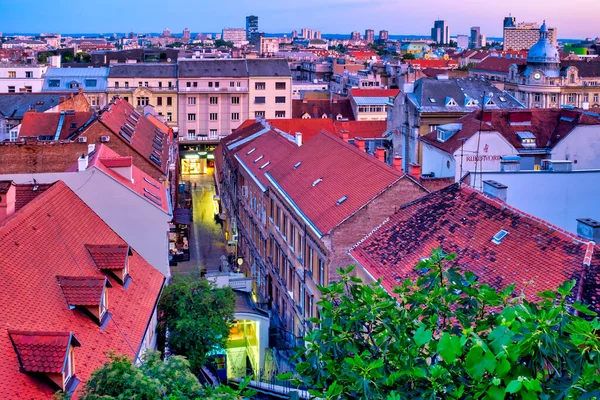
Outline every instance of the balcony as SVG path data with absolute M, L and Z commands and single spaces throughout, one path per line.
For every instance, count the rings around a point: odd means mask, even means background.
M 108 86 L 107 89 L 108 92 L 129 93 L 133 92 L 137 89 L 142 88 L 146 89 L 154 93 L 176 93 L 179 89 L 175 86 L 169 87 L 147 86 L 133 86 L 125 87 L 121 86 L 117 87 L 113 86 Z
M 207 135 L 187 136 L 183 135 L 178 137 L 178 142 L 183 143 L 193 143 L 208 142 L 212 142 L 216 143 L 220 141 L 220 140 L 229 135 L 225 134 L 212 135 Z
M 248 87 L 221 87 L 217 88 L 205 87 L 179 87 L 178 93 L 238 93 L 248 93 Z

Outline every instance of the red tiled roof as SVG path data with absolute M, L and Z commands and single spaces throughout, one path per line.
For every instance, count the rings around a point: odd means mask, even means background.
M 102 165 L 103 163 L 106 167 L 113 168 L 129 167 L 133 165 L 131 156 L 121 156 L 117 157 L 105 157 L 101 159 Z
M 15 211 L 19 210 L 46 190 L 52 186 L 52 184 L 17 184 L 16 186 L 15 201 Z
M 438 59 L 418 59 L 416 60 L 409 60 L 408 63 L 414 67 L 422 69 L 429 68 L 433 68 L 450 69 L 458 67 L 458 63 L 452 59 L 448 60 Z
M 535 299 L 538 292 L 555 289 L 566 280 L 576 279 L 579 287 L 586 272 L 584 261 L 589 246 L 588 242 L 548 223 L 511 207 L 497 199 L 491 198 L 464 185 L 455 184 L 403 207 L 378 229 L 351 251 L 351 255 L 376 279 L 382 278 L 382 284 L 389 293 L 406 278 L 418 276 L 414 268 L 421 258 L 428 257 L 432 249 L 440 247 L 446 253 L 456 253 L 458 257 L 449 264 L 477 275 L 480 281 L 496 288 L 503 288 L 513 283 L 517 284 L 516 294 L 524 293 L 529 300 Z M 600 312 L 600 281 L 597 277 L 600 270 L 600 246 L 595 246 L 587 279 L 584 283 L 583 300 Z M 502 230 L 509 232 L 498 245 L 492 242 L 492 238 Z
M 70 306 L 98 306 L 100 303 L 102 295 L 107 279 L 105 278 L 93 276 L 57 276 L 58 283 L 62 290 L 66 300 Z
M 484 131 L 497 131 L 516 149 L 523 148 L 517 133 L 528 131 L 536 136 L 536 148 L 552 148 L 578 125 L 600 125 L 600 119 L 579 111 L 552 109 L 533 109 L 529 110 L 499 110 L 485 111 L 485 114 L 490 120 L 481 124 L 481 111 L 476 111 L 455 121 L 462 124 L 462 129 L 443 142 L 438 142 L 437 137 L 437 130 L 419 138 L 424 142 L 451 154 L 460 148 L 465 138 L 469 138 L 476 134 L 480 128 Z M 531 124 L 524 125 L 520 124 L 511 125 L 510 121 L 517 122 L 531 119 Z
M 146 117 L 137 112 L 131 104 L 124 100 L 116 97 L 109 105 L 107 109 L 100 115 L 99 120 L 120 140 L 129 146 L 135 151 L 148 160 L 151 165 L 165 174 L 168 168 L 169 152 L 169 145 L 170 141 L 168 132 L 161 129 Z M 127 124 L 133 128 L 133 133 L 128 141 L 128 135 L 119 133 L 122 129 Z M 123 130 L 127 133 L 127 128 Z
M 59 137 L 60 140 L 65 140 L 92 118 L 92 112 L 77 112 L 61 115 L 61 113 L 55 112 L 50 113 L 26 112 L 24 115 L 19 133 L 19 137 L 24 137 L 55 136 L 59 124 L 62 118 L 62 124 Z
M 55 373 L 59 374 L 63 372 L 68 349 L 71 343 L 72 337 L 70 332 L 37 332 L 8 330 L 8 333 L 18 355 L 22 369 L 27 372 Z M 78 342 L 74 339 L 74 345 L 79 346 Z
M 271 130 L 239 149 L 236 153 L 236 157 L 240 159 L 249 171 L 257 178 L 264 187 L 270 186 L 264 174 L 280 161 L 289 155 L 289 154 L 296 146 L 293 142 L 283 136 L 279 133 Z
M 382 192 L 392 184 L 402 178 L 404 174 L 383 163 L 327 132 L 323 131 L 290 153 L 270 170 L 268 174 L 322 234 L 326 234 Z M 347 198 L 337 205 L 343 197 Z
M 400 93 L 400 89 L 351 89 L 350 95 L 353 97 L 396 97 Z
M 86 246 L 110 244 L 125 247 L 126 243 L 71 190 L 60 180 L 0 225 L 0 269 L 0 369 L 0 398 L 23 399 L 35 399 L 50 398 L 57 389 L 39 376 L 20 371 L 18 358 L 9 336 L 8 329 L 25 331 L 72 332 L 82 345 L 75 350 L 76 376 L 83 381 L 78 387 L 79 391 L 92 372 L 106 362 L 106 352 L 110 350 L 133 357 L 129 344 L 137 351 L 141 345 L 165 278 L 136 252 L 129 256 L 129 272 L 131 279 L 127 290 L 97 268 Z M 124 340 L 113 322 L 109 322 L 103 330 L 85 313 L 78 309 L 70 310 L 56 276 L 83 276 L 106 278 L 113 284 L 108 293 L 108 310 L 130 344 Z
M 342 131 L 346 131 L 351 139 L 357 137 L 367 139 L 374 139 L 383 138 L 383 134 L 387 129 L 387 121 L 335 121 L 336 134 L 341 138 Z
M 129 251 L 129 246 L 121 244 L 115 245 L 91 245 L 87 244 L 85 245 L 98 269 L 105 270 L 117 270 L 125 268 Z
M 497 72 L 502 73 L 508 74 L 511 65 L 516 64 L 517 66 L 526 64 L 526 60 L 522 59 L 514 58 L 488 57 L 488 58 L 479 63 L 471 69 L 477 71 Z

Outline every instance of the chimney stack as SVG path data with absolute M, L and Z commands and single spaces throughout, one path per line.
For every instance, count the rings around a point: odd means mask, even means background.
M 398 155 L 395 155 L 393 158 L 392 164 L 395 169 L 401 172 L 402 172 L 402 157 Z
M 349 139 L 349 135 L 348 131 L 343 130 L 339 131 L 341 132 L 343 141 L 347 142 L 348 144 Z
M 420 180 L 421 174 L 421 167 L 419 164 L 413 163 L 409 163 L 409 175 L 410 175 L 417 180 Z
M 302 146 L 302 133 L 300 132 L 296 132 L 295 135 L 296 143 L 298 147 Z
M 375 150 L 375 155 L 379 161 L 386 163 L 385 162 L 385 148 L 381 147 L 377 147 Z
M 95 150 L 95 144 L 88 144 L 88 155 L 94 152 Z
M 356 146 L 360 151 L 365 152 L 366 150 L 366 148 L 365 139 L 356 137 L 358 138 L 353 139 Z
M 597 221 L 590 218 L 581 218 L 577 220 L 577 233 L 579 237 L 598 243 L 600 243 L 600 222 Z
M 483 192 L 488 195 L 499 199 L 505 202 L 507 201 L 507 191 L 508 187 L 496 181 L 490 180 L 484 180 L 483 183 Z
M 9 217 L 15 212 L 16 196 L 16 188 L 15 184 L 11 181 L 0 182 L 0 222 L 4 221 Z
M 78 172 L 82 172 L 87 170 L 88 166 L 88 156 L 83 154 L 79 157 L 78 162 Z

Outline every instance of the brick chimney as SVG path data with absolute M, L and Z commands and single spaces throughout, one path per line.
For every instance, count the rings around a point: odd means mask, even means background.
M 393 167 L 397 170 L 401 172 L 402 172 L 402 157 L 398 155 L 395 155 L 393 158 L 392 163 Z
M 353 139 L 356 146 L 360 151 L 365 152 L 366 150 L 366 148 L 365 139 L 356 137 L 358 138 Z
M 386 163 L 385 162 L 385 148 L 381 147 L 377 147 L 375 150 L 375 155 L 379 161 Z
M 16 196 L 16 188 L 15 184 L 11 181 L 0 181 L 0 222 L 4 221 L 9 217 L 15 212 Z
M 421 175 L 421 167 L 419 164 L 413 163 L 409 163 L 409 175 L 418 180 L 420 179 Z
M 341 130 L 342 138 L 344 141 L 348 143 L 349 139 L 349 135 L 348 131 L 344 130 Z

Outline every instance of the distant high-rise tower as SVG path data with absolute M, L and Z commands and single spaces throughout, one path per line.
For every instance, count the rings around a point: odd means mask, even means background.
M 315 33 L 315 37 L 313 38 L 317 39 L 321 39 L 321 31 L 317 30 Z
M 515 27 L 516 25 L 516 18 L 511 16 L 507 17 L 505 17 L 504 20 L 503 26 L 504 28 L 508 28 Z
M 162 36 L 166 37 L 170 37 L 171 35 L 171 30 L 170 32 L 169 28 L 165 28 L 163 31 L 163 32 Z
M 258 16 L 252 15 L 246 17 L 246 35 L 247 39 L 251 39 L 252 36 L 258 33 Z
M 308 29 L 306 28 L 302 28 L 301 33 L 302 31 L 302 38 L 304 39 L 308 39 Z
M 189 42 L 191 37 L 190 30 L 187 28 L 186 27 L 183 31 L 182 37 L 182 41 L 185 43 Z
M 293 39 L 298 37 L 298 32 L 297 30 L 293 30 L 291 33 L 291 38 Z
M 369 43 L 374 43 L 375 37 L 374 32 L 375 31 L 371 29 L 367 29 L 366 31 L 365 29 L 365 37 L 364 35 L 365 41 L 367 41 Z
M 481 38 L 480 27 L 471 27 L 470 35 L 469 48 L 474 49 L 480 48 L 482 47 Z
M 389 40 L 389 32 L 386 30 L 381 30 L 379 33 L 379 42 L 383 43 Z
M 353 41 L 357 41 L 361 40 L 361 37 L 360 32 L 356 31 L 354 31 L 351 34 L 351 38 L 349 39 Z
M 308 32 L 308 39 L 314 39 L 314 31 L 311 29 L 309 29 Z
M 450 35 L 448 26 L 444 20 L 438 20 L 434 22 L 434 26 L 431 31 L 431 39 L 435 42 L 439 44 L 450 44 Z

